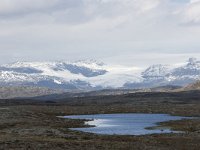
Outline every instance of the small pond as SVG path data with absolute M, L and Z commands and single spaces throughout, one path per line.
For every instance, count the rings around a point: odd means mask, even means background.
M 170 116 L 172 115 L 164 114 L 143 114 L 133 113 L 130 113 L 126 114 L 107 114 L 87 115 L 82 115 L 64 116 L 64 118 L 75 119 L 82 119 L 91 120 L 84 123 L 93 127 L 73 128 L 69 128 L 72 130 L 81 131 L 90 133 L 101 134 L 114 135 L 112 134 L 121 135 L 144 135 L 148 134 L 165 133 L 176 133 L 181 131 L 173 131 L 169 129 L 171 128 L 162 128 L 145 129 L 151 127 L 156 127 L 158 122 L 164 122 L 174 120 L 188 119 L 191 117 Z

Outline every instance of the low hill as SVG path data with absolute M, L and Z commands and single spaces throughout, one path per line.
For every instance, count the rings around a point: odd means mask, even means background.
M 171 92 L 182 89 L 182 87 L 181 86 L 177 86 L 173 85 L 175 86 L 171 85 L 165 85 L 167 86 L 162 86 L 151 88 L 151 92 Z
M 24 86 L 20 87 L 18 86 L 16 87 L 12 86 L 8 86 L 6 87 L 0 87 L 0 99 L 4 99 L 21 98 L 26 98 L 31 97 L 42 96 L 54 94 L 60 94 L 64 92 L 65 91 L 60 90 L 48 89 L 49 88 L 37 87 Z
M 186 90 L 200 90 L 200 81 L 196 81 L 195 83 L 190 84 L 182 89 Z

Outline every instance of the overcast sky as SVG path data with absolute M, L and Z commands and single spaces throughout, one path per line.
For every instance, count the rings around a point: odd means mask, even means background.
M 7 63 L 15 61 L 25 61 L 70 60 L 85 59 L 90 58 L 104 61 L 110 63 L 116 63 L 134 65 L 148 65 L 151 63 L 169 63 L 180 62 L 192 56 L 200 58 L 200 0 L 0 0 L 0 63 Z

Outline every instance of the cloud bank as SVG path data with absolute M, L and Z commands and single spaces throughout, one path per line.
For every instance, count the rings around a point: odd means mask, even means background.
M 98 59 L 134 55 L 141 54 L 158 53 L 162 54 L 167 53 L 174 53 L 178 54 L 191 53 L 199 53 L 200 25 L 200 0 L 50 0 L 0 0 L 0 55 L 2 59 L 0 62 L 8 62 L 18 60 L 34 60 L 63 59 L 96 58 Z

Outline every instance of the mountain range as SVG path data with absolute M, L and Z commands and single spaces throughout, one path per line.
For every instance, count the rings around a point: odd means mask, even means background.
M 0 66 L 0 86 L 20 86 L 45 87 L 53 89 L 78 90 L 85 90 L 114 89 L 130 89 L 151 88 L 153 87 L 170 85 L 175 86 L 184 86 L 188 84 L 192 83 L 200 79 L 200 62 L 194 58 L 190 58 L 187 62 L 182 63 L 178 65 L 168 65 L 156 64 L 149 67 L 145 69 L 141 69 L 137 67 L 130 67 L 107 65 L 101 62 L 93 60 L 84 60 L 73 62 L 64 62 L 66 61 L 58 62 L 19 62 L 8 64 L 4 64 Z

